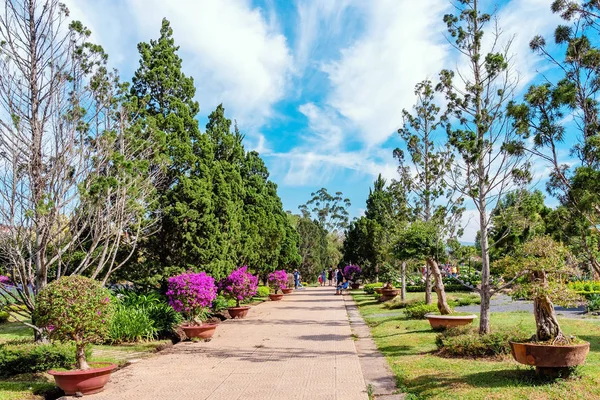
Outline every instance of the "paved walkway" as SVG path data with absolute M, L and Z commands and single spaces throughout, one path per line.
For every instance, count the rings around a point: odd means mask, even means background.
M 277 302 L 266 302 L 252 308 L 246 319 L 225 321 L 219 326 L 213 339 L 207 343 L 182 342 L 165 353 L 140 361 L 115 373 L 102 393 L 85 397 L 91 400 L 137 399 L 246 400 L 289 399 L 332 400 L 367 400 L 366 387 L 342 296 L 334 296 L 331 286 L 299 290 Z

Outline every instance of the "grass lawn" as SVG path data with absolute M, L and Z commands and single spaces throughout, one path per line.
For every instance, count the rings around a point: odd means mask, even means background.
M 577 370 L 579 377 L 566 380 L 559 380 L 551 383 L 543 382 L 536 378 L 534 369 L 516 363 L 512 357 L 498 360 L 443 358 L 436 355 L 437 348 L 435 344 L 436 333 L 432 331 L 427 320 L 408 320 L 402 315 L 398 315 L 399 310 L 389 310 L 361 291 L 353 291 L 352 294 L 359 307 L 360 312 L 370 327 L 372 335 L 379 349 L 386 357 L 397 379 L 398 388 L 410 395 L 406 398 L 461 399 L 583 399 L 600 398 L 600 321 L 590 319 L 582 320 L 568 319 L 559 317 L 563 331 L 567 334 L 575 335 L 591 343 L 591 349 L 585 365 Z M 534 316 L 526 312 L 510 312 L 508 313 L 492 313 L 491 322 L 492 329 L 509 329 L 517 327 L 533 334 L 535 330 Z M 424 293 L 407 293 L 408 298 L 424 298 Z M 449 293 L 450 296 L 459 297 L 463 294 Z

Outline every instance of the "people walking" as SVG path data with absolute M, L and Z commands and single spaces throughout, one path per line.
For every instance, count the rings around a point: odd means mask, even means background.
M 293 274 L 294 276 L 294 283 L 295 289 L 298 289 L 300 281 L 300 275 L 298 270 L 296 269 L 295 269 Z
M 328 284 L 330 287 L 333 283 L 333 269 L 330 267 L 328 271 L 327 280 L 328 280 Z
M 340 295 L 341 294 L 344 278 L 342 267 L 338 267 L 336 274 L 336 295 Z
M 325 286 L 326 278 L 326 272 L 327 271 L 323 270 L 320 276 L 321 286 Z

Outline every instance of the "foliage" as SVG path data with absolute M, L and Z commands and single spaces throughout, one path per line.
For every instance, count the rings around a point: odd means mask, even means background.
M 224 310 L 230 307 L 234 307 L 236 303 L 234 299 L 228 299 L 224 296 L 220 294 L 219 294 L 213 302 L 212 305 L 212 311 L 215 312 L 219 312 Z M 266 294 L 264 297 L 268 296 L 269 290 L 267 287 L 262 287 L 258 287 L 259 291 L 262 288 L 262 289 L 266 289 Z
M 258 278 L 247 271 L 247 266 L 243 266 L 231 272 L 230 275 L 219 282 L 219 290 L 227 297 L 235 300 L 238 307 L 239 307 L 241 301 L 248 299 L 254 296 L 256 293 L 258 285 Z
M 51 338 L 62 340 L 71 340 L 75 341 L 77 353 L 77 361 L 76 368 L 81 369 L 89 369 L 85 357 L 84 348 L 86 344 L 104 340 L 108 335 L 114 307 L 111 303 L 110 292 L 101 286 L 98 282 L 86 277 L 74 275 L 61 278 L 51 283 L 41 290 L 36 297 L 37 304 L 35 317 L 38 324 L 44 327 Z
M 425 305 L 425 302 L 421 300 L 417 299 L 415 299 L 403 300 L 397 297 L 391 301 L 385 303 L 385 307 L 388 309 L 402 309 L 410 307 L 420 306 Z
M 383 282 L 379 282 L 375 283 L 371 283 L 365 284 L 363 290 L 364 288 L 365 293 L 370 294 L 372 294 L 376 291 L 373 289 L 383 287 Z
M 2 310 L 1 312 L 0 310 L 0 323 L 4 323 L 7 322 L 10 316 L 8 312 Z
M 351 204 L 349 198 L 344 198 L 342 192 L 337 192 L 333 195 L 329 194 L 326 188 L 320 188 L 317 192 L 311 193 L 311 199 L 299 207 L 303 217 L 315 220 L 328 232 L 342 232 L 348 227 L 348 209 Z
M 128 305 L 119 304 L 115 308 L 115 312 L 110 325 L 108 340 L 111 343 L 133 343 L 142 341 L 155 339 L 158 335 L 159 331 L 156 326 L 147 309 Z
M 395 284 L 399 279 L 399 272 L 393 265 L 388 263 L 381 264 L 379 271 L 379 275 L 381 280 L 386 283 Z
M 600 311 L 600 294 L 591 294 L 587 299 L 587 311 L 590 312 L 596 311 Z
M 319 223 L 304 216 L 290 216 L 289 218 L 296 221 L 295 225 L 300 239 L 299 244 L 299 251 L 301 259 L 299 270 L 300 274 L 308 279 L 312 280 L 318 276 L 319 272 L 330 267 L 336 267 L 336 265 L 328 265 L 329 253 L 328 249 L 329 245 L 327 232 Z
M 507 331 L 494 332 L 486 335 L 480 335 L 471 327 L 456 327 L 440 332 L 436 338 L 436 344 L 441 354 L 446 356 L 475 358 L 480 357 L 496 357 L 511 354 L 509 341 L 513 341 L 520 342 L 528 340 L 527 334 L 521 332 Z
M 258 286 L 256 296 L 259 297 L 268 297 L 268 296 L 270 292 L 270 288 L 266 286 Z M 287 286 L 287 275 L 286 277 L 286 288 Z
M 121 305 L 127 307 L 141 309 L 145 310 L 151 320 L 153 325 L 156 329 L 156 334 L 158 338 L 167 338 L 171 336 L 175 327 L 181 323 L 182 317 L 180 313 L 176 312 L 168 302 L 166 297 L 161 295 L 156 292 L 140 293 L 130 290 L 118 292 L 117 296 Z
M 446 283 L 445 282 L 444 287 L 445 292 L 466 292 L 470 291 L 470 289 L 461 284 L 450 284 Z M 425 287 L 424 283 L 419 285 L 410 285 L 406 286 L 407 293 L 408 292 L 425 292 Z
M 4 343 L 0 344 L 0 376 L 5 377 L 21 374 L 43 372 L 45 372 L 51 369 L 62 368 L 69 369 L 76 362 L 75 355 L 75 348 L 73 344 L 69 343 L 35 344 L 27 341 Z M 91 355 L 91 349 L 87 346 L 86 351 L 87 358 Z
M 214 279 L 204 272 L 196 273 L 189 272 L 172 277 L 168 279 L 168 289 L 166 294 L 169 299 L 169 303 L 175 311 L 183 313 L 186 317 L 189 323 L 193 324 L 198 322 L 197 319 L 200 318 L 203 311 L 210 307 L 217 294 L 217 290 Z
M 287 288 L 287 274 L 285 270 L 276 270 L 268 275 L 268 283 L 274 290 L 277 294 L 279 290 Z
M 343 272 L 344 275 L 347 280 L 352 282 L 355 283 L 357 282 L 360 276 L 362 271 L 360 267 L 360 266 L 351 264 L 344 267 Z
M 411 306 L 405 307 L 404 312 L 407 318 L 412 319 L 424 319 L 426 314 L 439 311 L 437 305 L 433 304 L 416 304 Z
M 600 293 L 600 281 L 572 281 L 567 284 L 568 288 L 574 291 L 579 294 L 596 293 Z

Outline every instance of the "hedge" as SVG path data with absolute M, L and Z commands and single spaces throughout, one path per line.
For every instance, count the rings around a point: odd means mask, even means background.
M 36 344 L 29 342 L 8 342 L 10 343 L 0 344 L 0 377 L 7 377 L 19 374 L 42 372 L 55 368 L 60 368 L 71 369 L 75 363 L 75 346 L 72 344 L 54 343 L 50 344 Z M 91 349 L 87 348 L 86 353 L 91 355 Z

